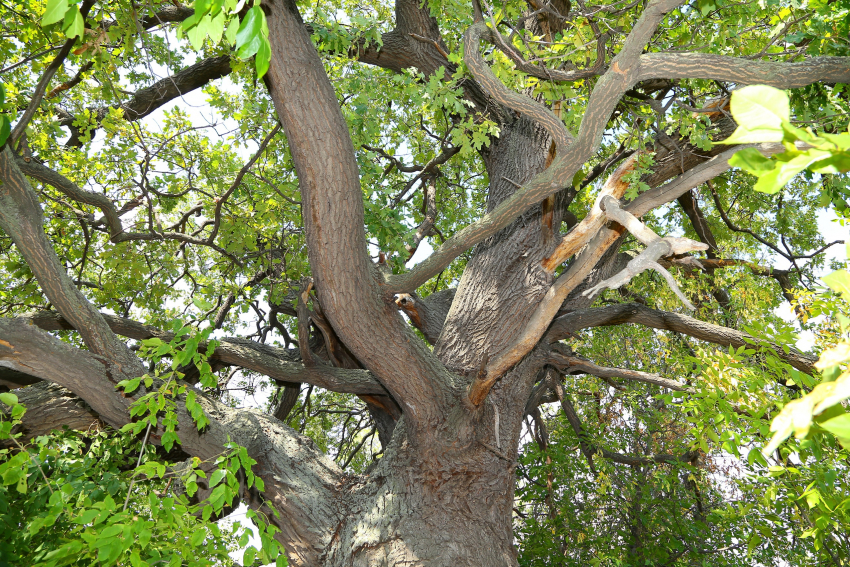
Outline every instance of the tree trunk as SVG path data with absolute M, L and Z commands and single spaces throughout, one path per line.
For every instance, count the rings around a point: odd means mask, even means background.
M 438 459 L 423 460 L 424 451 L 409 440 L 403 418 L 384 456 L 371 474 L 354 485 L 349 496 L 348 513 L 342 523 L 335 528 L 335 535 L 322 564 L 328 567 L 345 566 L 371 567 L 404 565 L 409 566 L 448 567 L 517 566 L 512 534 L 511 517 L 514 489 L 514 464 L 482 445 L 463 447 Z

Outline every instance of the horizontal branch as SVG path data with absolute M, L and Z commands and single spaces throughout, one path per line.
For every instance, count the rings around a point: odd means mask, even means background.
M 736 347 L 757 345 L 762 341 L 746 333 L 733 329 L 705 322 L 685 315 L 652 309 L 636 303 L 628 303 L 599 308 L 580 310 L 565 314 L 554 320 L 545 338 L 549 342 L 554 342 L 585 328 L 619 325 L 629 323 L 680 333 L 708 342 L 727 347 L 731 346 Z M 785 361 L 798 370 L 810 374 L 815 372 L 814 364 L 817 358 L 789 348 L 787 352 L 783 346 L 768 343 L 769 347 L 777 357 Z
M 657 374 L 627 369 L 600 366 L 588 360 L 552 351 L 550 355 L 550 362 L 565 374 L 575 373 L 579 372 L 602 378 L 617 378 L 660 386 L 666 388 L 687 393 L 695 393 L 695 390 L 674 380 L 667 379 Z
M 816 82 L 835 83 L 850 83 L 850 57 L 816 57 L 797 62 L 782 62 L 758 61 L 714 54 L 696 53 L 651 53 L 640 56 L 640 80 L 655 78 L 678 79 L 683 78 L 716 80 L 737 83 L 741 85 L 762 84 L 784 89 L 799 88 Z
M 35 379 L 38 383 L 29 387 L 20 389 L 15 392 L 19 402 L 27 408 L 20 425 L 13 429 L 13 433 L 22 433 L 19 441 L 24 442 L 39 436 L 48 434 L 54 430 L 60 430 L 64 427 L 80 431 L 95 431 L 103 427 L 103 423 L 91 407 L 81 399 L 68 390 L 56 384 Z M 0 447 L 9 441 L 0 441 Z
M 343 393 L 374 395 L 387 395 L 386 391 L 368 370 L 322 366 L 304 367 L 299 351 L 292 349 L 283 349 L 240 338 L 223 338 L 210 358 L 233 366 L 237 366 L 260 373 L 278 381 L 292 383 L 303 382 L 333 391 Z M 138 340 L 157 338 L 167 342 L 173 339 L 174 334 L 136 321 L 106 314 L 101 314 L 113 332 L 119 335 Z M 75 330 L 71 324 L 55 312 L 42 311 L 23 317 L 46 331 Z M 206 343 L 200 343 L 199 351 L 206 350 Z
M 163 78 L 150 86 L 136 91 L 128 101 L 108 107 L 90 108 L 92 115 L 92 123 L 86 125 L 91 133 L 98 128 L 111 109 L 122 109 L 124 120 L 136 121 L 149 115 L 165 104 L 177 98 L 231 73 L 230 55 L 202 59 L 171 76 Z M 60 119 L 59 124 L 73 129 L 81 128 L 73 125 L 77 117 L 67 115 Z M 75 131 L 68 143 L 73 146 L 80 144 Z

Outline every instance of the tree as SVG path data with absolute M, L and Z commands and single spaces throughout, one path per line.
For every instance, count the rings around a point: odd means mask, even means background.
M 804 324 L 809 311 L 793 294 L 813 278 L 827 248 L 813 220 L 819 205 L 845 211 L 846 177 L 805 175 L 774 196 L 752 192 L 753 177 L 728 165 L 743 145 L 712 145 L 735 130 L 727 106 L 732 88 L 757 83 L 790 90 L 794 121 L 830 135 L 847 128 L 849 74 L 847 1 L 743 4 L 676 0 L 604 4 L 554 2 L 459 3 L 398 0 L 394 7 L 379 3 L 196 2 L 193 10 L 177 4 L 3 1 L 5 97 L 5 145 L 0 156 L 1 293 L 0 377 L 10 388 L 45 380 L 68 389 L 88 405 L 46 401 L 38 383 L 18 393 L 41 400 L 21 425 L 29 438 L 61 423 L 85 427 L 94 417 L 118 429 L 139 418 L 130 405 L 166 388 L 176 405 L 148 405 L 152 441 L 206 461 L 232 441 L 246 448 L 265 490 L 244 486 L 239 495 L 248 506 L 269 513 L 292 565 L 518 565 L 514 525 L 529 543 L 542 535 L 513 497 L 536 483 L 517 477 L 533 454 L 522 440 L 527 417 L 544 453 L 549 445 L 541 404 L 556 402 L 589 468 L 580 477 L 606 479 L 618 470 L 637 491 L 626 503 L 628 529 L 608 542 L 627 545 L 626 564 L 649 560 L 647 510 L 640 507 L 664 473 L 697 495 L 711 473 L 708 455 L 721 449 L 732 454 L 768 434 L 766 412 L 816 384 L 815 356 L 797 351 L 772 311 L 782 298 L 793 302 Z M 306 436 L 284 424 L 318 387 L 369 412 L 362 432 L 345 442 L 349 422 L 331 421 L 349 462 L 335 462 Z M 268 413 L 237 409 L 227 391 L 231 368 L 264 375 L 279 388 Z M 191 118 L 183 95 L 203 87 L 208 108 L 237 122 L 224 134 Z M 685 532 L 661 557 L 672 563 L 718 550 L 694 545 Z M 351 464 L 371 430 L 380 438 L 380 458 Z M 730 539 L 702 509 L 693 529 Z M 251 327 L 254 333 L 202 343 L 212 330 Z M 404 265 L 427 238 L 434 252 L 411 268 Z M 564 537 L 559 556 L 579 555 L 584 544 Z M 145 119 L 172 102 L 158 128 Z M 765 157 L 785 149 L 769 143 L 754 146 Z M 715 489 L 704 504 L 719 510 L 723 499 Z M 135 351 L 137 342 L 151 355 L 146 367 Z M 560 498 L 551 477 L 543 498 Z M 177 377 L 190 383 L 185 390 L 167 389 Z M 751 554 L 762 544 L 746 533 Z M 235 91 L 214 82 L 227 76 Z M 786 259 L 789 270 L 768 265 Z

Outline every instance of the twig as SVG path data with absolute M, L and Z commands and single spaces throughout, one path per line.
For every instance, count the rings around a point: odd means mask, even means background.
M 149 420 L 149 422 L 143 442 L 140 451 L 139 457 L 137 462 L 136 469 L 140 466 L 144 451 L 145 446 L 148 439 L 151 428 L 153 422 Z M 133 477 L 130 482 L 127 495 L 122 511 L 126 511 L 129 501 L 133 485 L 135 482 L 135 477 Z

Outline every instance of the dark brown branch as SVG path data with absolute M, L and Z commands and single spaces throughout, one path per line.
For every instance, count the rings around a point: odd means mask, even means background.
M 234 303 L 236 295 L 235 292 L 230 292 L 217 312 L 213 324 L 213 329 L 220 329 L 222 326 L 230 309 Z M 253 287 L 264 280 L 274 272 L 274 267 L 270 266 L 270 267 L 257 273 L 242 286 L 244 288 L 248 287 L 249 288 Z
M 67 40 L 51 63 L 45 70 L 35 89 L 29 104 L 21 117 L 12 130 L 6 142 L 8 147 L 14 147 L 25 131 L 26 128 L 34 116 L 42 101 L 50 82 L 55 74 L 63 64 L 76 42 L 76 37 Z M 84 20 L 89 11 L 94 4 L 94 0 L 84 0 L 80 7 L 80 12 Z
M 162 106 L 175 99 L 207 84 L 212 81 L 231 74 L 230 55 L 226 55 L 202 60 L 180 71 L 174 75 L 163 79 L 148 87 L 136 91 L 132 98 L 126 102 L 111 107 L 95 108 L 91 109 L 93 116 L 93 122 L 87 125 L 91 133 L 98 128 L 100 123 L 108 114 L 111 108 L 123 109 L 124 118 L 129 121 L 136 121 L 152 113 Z M 60 119 L 59 125 L 63 126 L 72 127 L 76 118 L 72 116 L 67 116 Z M 75 146 L 81 143 L 73 134 L 68 145 Z
M 757 345 L 762 342 L 748 334 L 737 330 L 701 321 L 685 315 L 657 310 L 635 303 L 614 305 L 596 309 L 584 309 L 565 314 L 554 320 L 546 336 L 546 340 L 554 342 L 581 329 L 594 327 L 618 325 L 628 323 L 638 324 L 658 329 L 673 331 L 719 345 L 736 347 Z M 784 360 L 800 371 L 811 374 L 815 372 L 814 364 L 818 358 L 801 353 L 794 349 L 789 349 L 787 354 L 782 346 L 769 343 L 768 346 L 778 358 Z
M 582 451 L 590 460 L 594 454 L 600 454 L 604 458 L 620 464 L 632 466 L 644 466 L 665 463 L 686 463 L 693 460 L 694 455 L 689 452 L 681 456 L 666 454 L 659 454 L 648 457 L 643 457 L 621 454 L 596 446 L 585 431 L 577 414 L 569 398 L 564 393 L 561 386 L 558 382 L 555 388 L 563 410 L 574 431 L 579 438 Z
M 305 382 L 333 391 L 346 393 L 374 395 L 386 394 L 386 390 L 380 385 L 368 371 L 362 370 L 325 367 L 305 368 L 301 362 L 301 354 L 296 350 L 282 349 L 240 338 L 223 338 L 210 359 L 255 371 L 281 382 Z M 173 339 L 173 334 L 132 320 L 109 315 L 101 314 L 114 333 L 137 340 L 157 337 L 166 342 Z M 43 311 L 25 317 L 39 327 L 49 331 L 75 329 L 65 319 L 53 312 Z M 206 349 L 206 342 L 197 347 L 201 350 Z
M 114 243 L 139 240 L 173 240 L 188 244 L 207 246 L 228 258 L 236 264 L 241 266 L 241 261 L 232 254 L 217 245 L 209 243 L 206 239 L 201 239 L 178 232 L 166 231 L 160 233 L 154 232 L 129 233 L 125 231 L 119 216 L 138 205 L 136 200 L 131 201 L 123 207 L 120 211 L 116 211 L 114 205 L 109 198 L 104 195 L 84 190 L 60 174 L 32 160 L 15 155 L 14 159 L 17 166 L 23 173 L 57 189 L 73 200 L 98 207 L 103 213 L 103 218 L 93 222 L 94 227 L 103 222 L 108 227 L 110 241 Z
M 261 142 L 257 150 L 244 166 L 240 169 L 231 185 L 225 193 L 216 199 L 216 203 L 214 215 L 214 221 L 212 230 L 205 240 L 207 245 L 212 245 L 218 233 L 221 219 L 221 210 L 224 204 L 232 193 L 241 183 L 246 173 L 261 156 L 270 142 L 281 129 L 281 125 L 278 123 Z

